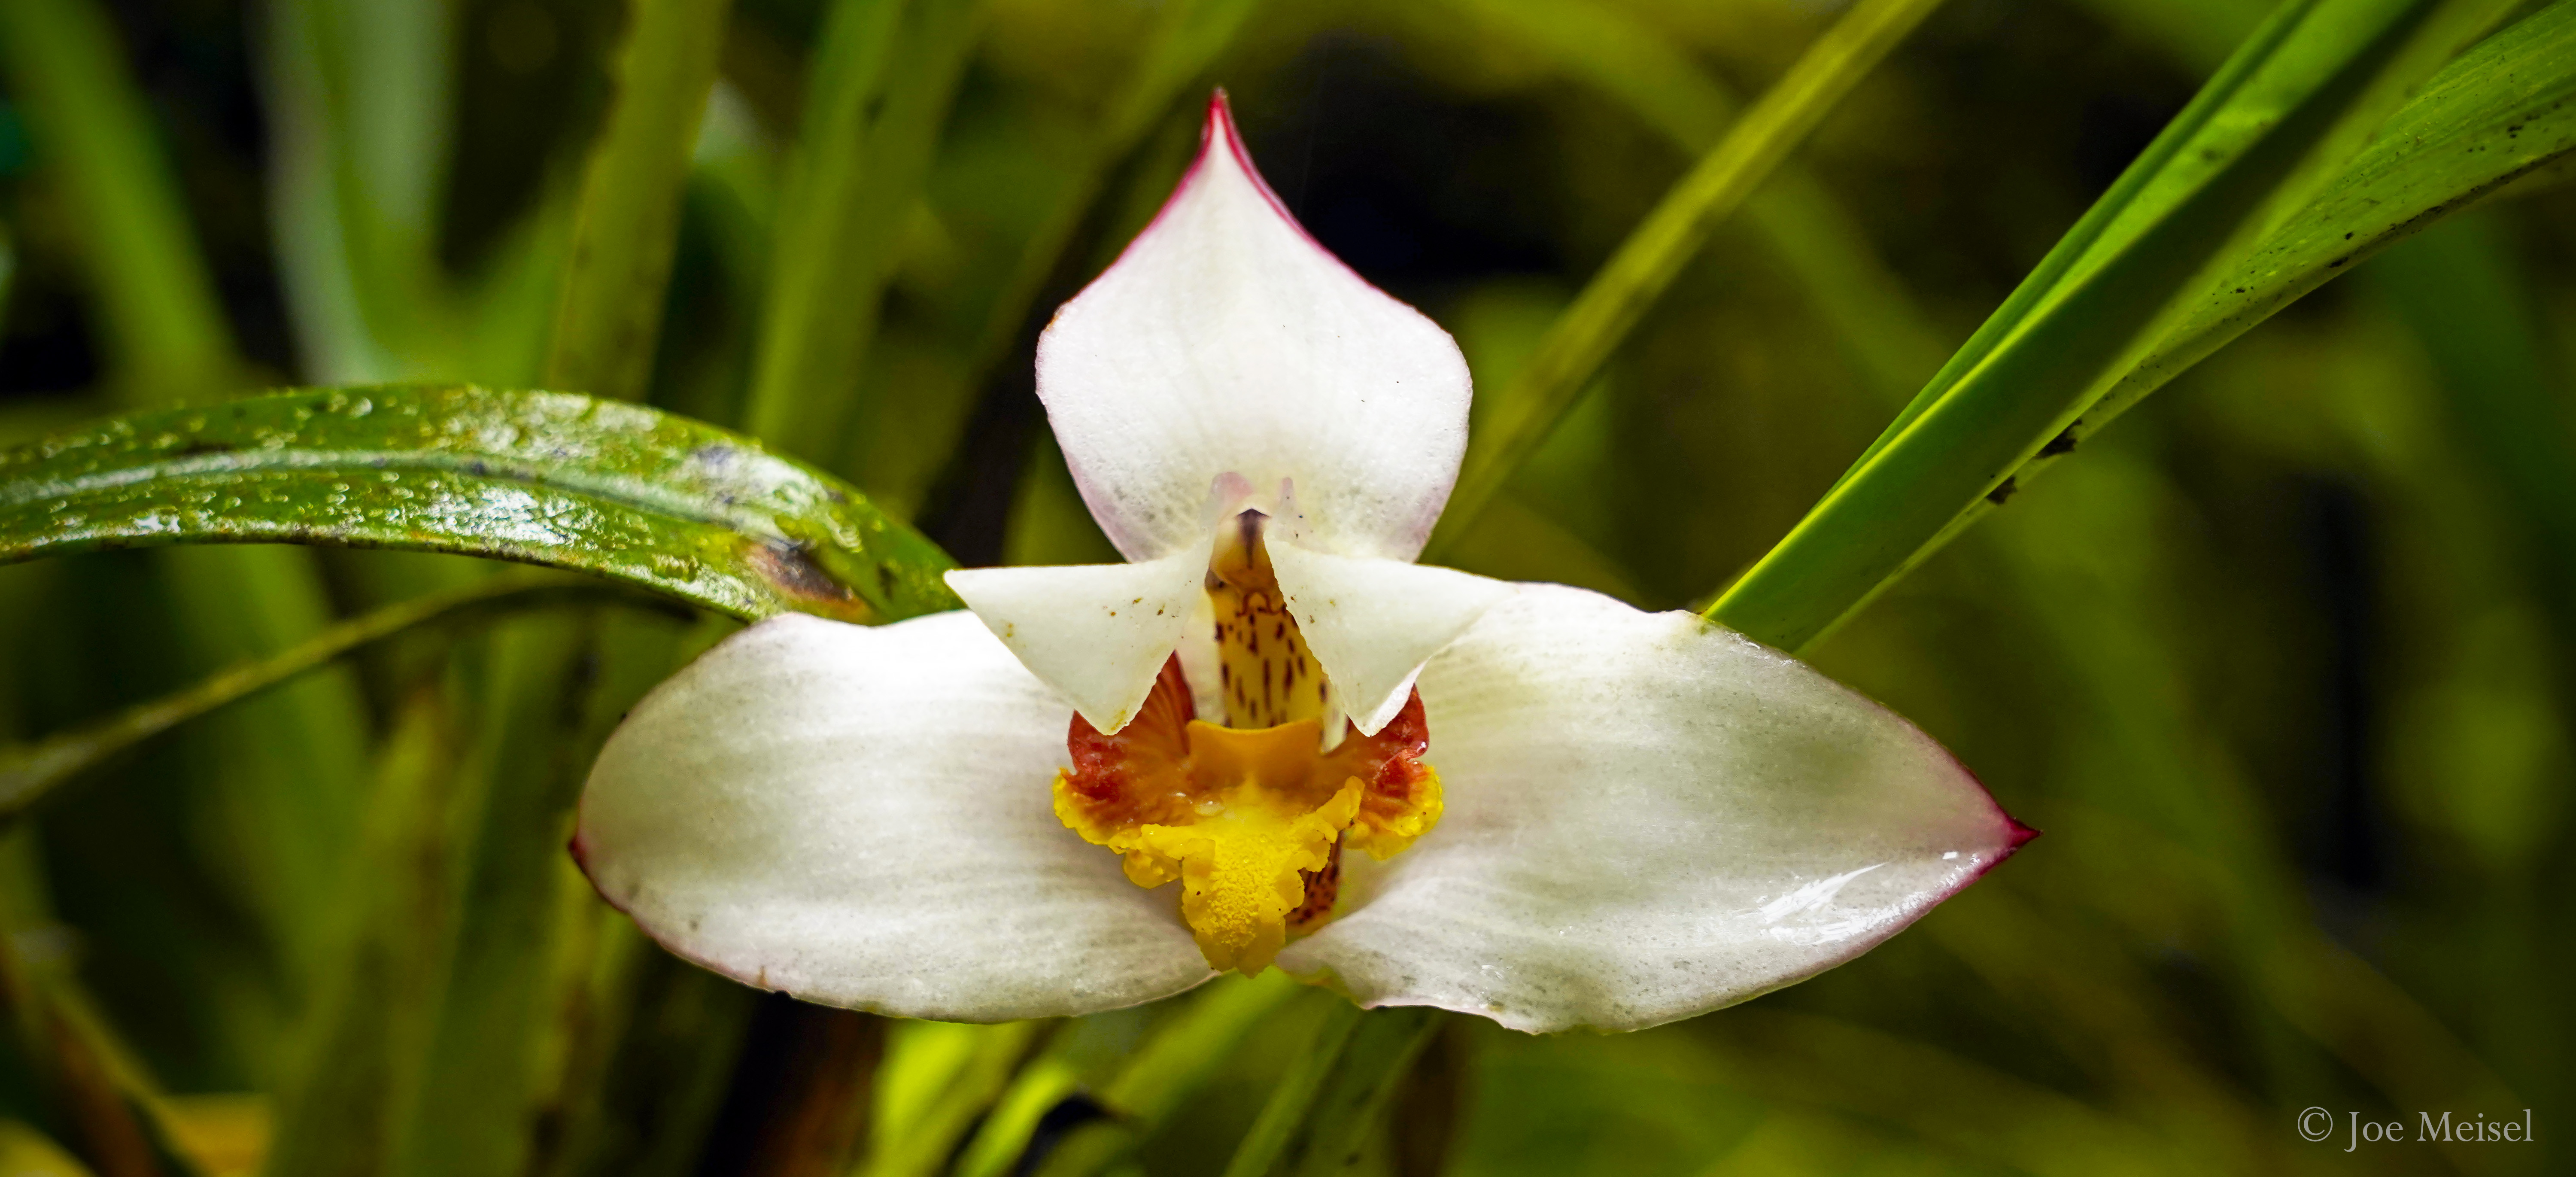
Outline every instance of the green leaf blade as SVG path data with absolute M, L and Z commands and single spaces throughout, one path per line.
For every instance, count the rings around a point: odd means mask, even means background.
M 2379 250 L 2576 150 L 2576 4 L 2561 0 L 2482 42 L 2434 77 L 2311 204 L 2272 233 L 2245 263 L 2209 291 L 2176 331 L 2104 396 L 2091 421 L 2096 427 L 2246 331 Z
M 2576 156 L 2576 2 L 2561 0 L 2475 46 L 2435 76 L 2307 206 L 2276 229 L 2200 297 L 2149 354 L 2120 373 L 2081 416 L 2012 471 L 2012 485 L 2024 488 L 2073 452 L 2077 443 L 2268 317 L 2386 248 L 2526 177 Z M 1974 500 L 1878 587 L 1899 578 L 2001 504 L 1991 497 Z M 1914 418 L 1906 416 L 1868 453 L 1873 454 Z M 1866 595 L 1845 610 L 1844 617 L 1867 603 Z M 1919 415 L 1926 397 L 1908 411 Z
M 875 510 L 853 489 L 731 433 L 649 409 L 572 394 L 437 387 L 307 391 L 129 415 L 0 458 L 0 563 L 94 549 L 181 543 L 293 543 L 454 553 L 583 570 L 746 619 L 797 610 L 852 621 L 883 621 L 955 606 L 938 575 L 950 564 L 933 544 Z
M 807 447 L 817 459 L 832 457 L 856 396 L 876 325 L 875 310 L 893 273 L 906 226 L 921 200 L 943 128 L 975 43 L 983 6 L 975 0 L 904 3 L 894 0 L 844 0 L 830 8 L 797 151 L 780 204 L 779 239 L 803 244 L 775 252 L 743 427 L 757 437 Z
M 1546 335 L 1513 384 L 1500 392 L 1470 446 L 1433 543 L 1435 555 L 1454 542 L 1580 399 L 1593 376 L 1696 254 L 1716 227 L 1760 187 L 1831 110 L 1932 12 L 1938 0 L 1871 0 L 1853 7 L 1816 38 L 1784 77 L 1762 96 L 1664 197 L 1620 246 Z
M 629 400 L 642 399 L 649 382 L 667 286 L 677 246 L 682 190 L 705 104 L 716 74 L 730 0 L 673 0 L 631 5 L 624 44 L 616 57 L 615 76 L 619 93 L 587 166 L 546 366 L 546 383 Z
M 2123 178 L 1797 527 L 1711 606 L 1709 617 L 1792 651 L 1808 646 L 1939 545 L 1982 500 L 2009 496 L 2014 474 L 2065 432 L 2184 318 L 2194 298 L 2335 173 L 2405 95 L 2496 15 L 2490 0 L 2324 0 L 2284 8 Z

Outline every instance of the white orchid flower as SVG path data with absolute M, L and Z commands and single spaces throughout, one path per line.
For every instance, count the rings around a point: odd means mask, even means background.
M 952 572 L 969 609 L 869 629 L 797 615 L 768 619 L 727 640 L 644 700 L 606 745 L 586 788 L 574 849 L 602 894 L 671 950 L 743 982 L 828 1004 L 968 1022 L 1077 1014 L 1166 997 L 1228 969 L 1282 968 L 1369 1005 L 1436 1005 L 1533 1031 L 1640 1028 L 1714 1009 L 1794 982 L 1861 954 L 1994 866 L 2029 836 L 1949 754 L 1903 720 L 1785 655 L 1685 612 L 1645 613 L 1589 591 L 1503 582 L 1413 563 L 1451 489 L 1465 444 L 1471 382 L 1459 350 L 1432 321 L 1367 284 L 1309 238 L 1255 172 L 1221 98 L 1210 105 L 1201 153 L 1157 220 L 1047 328 L 1037 355 L 1040 396 L 1087 505 L 1129 564 Z

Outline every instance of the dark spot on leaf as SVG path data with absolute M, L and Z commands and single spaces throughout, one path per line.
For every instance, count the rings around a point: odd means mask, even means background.
M 1985 496 L 1987 500 L 1997 506 L 2004 505 L 2017 490 L 2016 478 L 2008 477 Z
M 207 454 L 232 452 L 236 447 L 228 443 L 205 440 L 193 441 L 176 452 L 179 457 L 191 457 Z
M 2073 452 L 2079 444 L 2072 425 L 2043 446 L 2038 452 L 2041 457 L 2053 457 Z
M 859 599 L 851 588 L 832 577 L 815 559 L 808 545 L 775 540 L 757 541 L 747 553 L 750 562 L 764 578 L 789 597 L 830 604 L 855 604 Z

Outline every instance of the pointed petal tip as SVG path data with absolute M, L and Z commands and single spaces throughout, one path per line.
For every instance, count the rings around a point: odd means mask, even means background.
M 1949 761 L 1950 766 L 1982 797 L 2002 826 L 2000 844 L 1991 859 L 1964 879 L 1950 894 L 1956 894 L 2014 855 L 2021 847 L 2041 835 L 2042 831 L 2025 824 L 2005 810 L 1979 775 L 1945 745 L 1924 734 L 1923 739 Z
M 1341 270 L 1358 278 L 1339 257 L 1318 243 L 1273 189 L 1253 159 L 1232 112 L 1230 98 L 1222 86 L 1213 88 L 1203 123 L 1200 150 L 1166 202 L 1164 212 L 1177 205 L 1205 174 L 1209 161 L 1229 158 L 1238 172 L 1281 219 L 1305 241 Z
M 1952 767 L 1982 796 L 2002 826 L 2000 845 L 1991 859 L 1966 879 L 1957 890 L 1961 890 L 2010 858 L 2024 845 L 2041 835 L 2042 831 L 2025 824 L 2005 810 L 1979 775 L 1945 746 L 1925 735 L 1926 741 L 1948 758 Z
M 1222 85 L 1213 88 L 1206 108 L 1202 139 L 1203 145 L 1222 134 L 1232 137 L 1235 133 L 1228 92 Z
M 1193 541 L 1210 477 L 1234 470 L 1259 485 L 1294 477 L 1312 528 L 1351 553 L 1408 558 L 1418 553 L 1452 486 L 1465 446 L 1471 379 L 1456 342 L 1431 319 L 1369 283 L 1316 241 L 1260 174 L 1221 91 L 1210 95 L 1198 154 L 1151 222 L 1090 285 L 1058 311 L 1038 340 L 1037 390 L 1082 498 L 1113 544 L 1131 560 L 1157 559 Z

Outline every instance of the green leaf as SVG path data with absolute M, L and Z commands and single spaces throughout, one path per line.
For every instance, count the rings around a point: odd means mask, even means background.
M 0 8 L 0 58 L 51 179 L 84 223 L 81 242 L 115 362 L 133 385 L 202 395 L 228 386 L 239 367 L 213 279 L 194 241 L 180 193 L 160 150 L 148 108 L 126 74 L 116 30 L 95 0 L 13 0 Z
M 893 269 L 902 232 L 914 213 L 979 23 L 981 0 L 838 0 L 828 15 L 795 160 L 781 202 L 777 240 L 796 244 L 775 250 L 744 429 L 757 437 L 795 445 L 817 460 L 833 457 L 878 316 L 876 309 Z
M 305 374 L 321 384 L 471 378 L 508 384 L 537 379 L 542 330 L 551 319 L 569 199 L 545 201 L 546 228 L 526 248 L 509 245 L 488 269 L 487 292 L 520 294 L 469 307 L 439 258 L 440 204 L 449 187 L 458 99 L 450 69 L 465 13 L 446 0 L 279 0 L 264 7 L 252 56 L 259 66 L 277 266 Z M 595 64 L 586 58 L 557 67 L 586 74 Z
M 447 862 L 459 887 L 443 974 L 425 1004 L 427 1041 L 412 1070 L 398 1071 L 394 1090 L 413 1095 L 391 1140 L 389 1172 L 401 1177 L 473 1172 L 511 1173 L 526 1170 L 534 1142 L 528 1126 L 544 1099 L 544 1058 L 558 1048 L 555 1011 L 572 979 L 556 967 L 566 915 L 597 902 L 562 848 L 572 834 L 572 813 L 589 762 L 624 711 L 673 667 L 637 634 L 620 643 L 606 637 L 607 616 L 588 609 L 568 618 L 518 617 L 496 629 L 466 762 L 461 809 L 469 822 Z M 629 656 L 614 668 L 601 661 L 615 652 Z
M 2076 5 L 2092 11 L 2097 17 L 2125 34 L 2150 43 L 2159 43 L 2169 55 L 2198 72 L 2212 68 L 2225 60 L 2260 22 L 2270 5 L 2270 0 L 2075 0 Z
M 423 1040 L 419 1053 L 399 1055 L 385 1088 L 392 1122 L 384 1170 L 396 1175 L 462 1172 L 516 1173 L 544 1163 L 533 1126 L 565 1076 L 547 1062 L 575 1049 L 563 1009 L 582 1000 L 592 938 L 565 934 L 592 896 L 561 852 L 587 763 L 622 711 L 677 665 L 672 634 L 613 639 L 614 618 L 588 611 L 573 617 L 503 626 L 488 645 L 488 674 L 471 688 L 478 712 L 458 794 L 467 798 L 461 836 L 440 858 L 458 888 L 452 939 L 434 985 L 408 994 Z M 640 401 L 650 381 L 679 231 L 682 193 L 725 34 L 730 0 L 629 0 L 613 70 L 616 92 L 600 135 L 589 151 L 545 361 L 543 383 Z M 717 442 L 674 465 L 685 449 L 655 449 L 633 454 L 647 494 L 691 482 L 690 464 L 731 467 L 735 451 Z M 681 510 L 756 501 L 768 485 L 705 485 L 706 499 Z M 306 1081 L 316 1089 L 333 1083 L 337 1064 L 326 1056 Z M 837 492 L 818 497 L 795 494 L 802 507 L 855 500 Z M 607 432 L 643 431 L 638 420 L 602 424 Z M 596 401 L 583 414 L 620 415 Z
M 2303 295 L 2352 269 L 2355 263 L 2576 150 L 2576 2 L 2560 0 L 2478 44 L 2435 76 L 2307 207 L 2267 237 L 2249 258 L 2204 294 L 2177 330 L 2108 390 L 2083 424 L 2087 433 Z
M 878 1075 L 868 1162 L 858 1171 L 868 1177 L 926 1177 L 946 1171 L 978 1121 L 1009 1088 L 1010 1081 L 1037 1041 L 1057 1024 L 1028 1021 L 981 1025 L 905 1020 L 896 1022 Z
M 2287 5 L 2253 37 L 1800 524 L 1710 607 L 1710 617 L 1784 649 L 1802 649 L 1935 547 L 1954 519 L 1988 494 L 2009 495 L 2005 480 L 2066 430 L 2168 330 L 2270 223 L 2299 207 L 2406 95 L 2497 14 L 2499 0 L 2311 0 Z
M 148 100 L 125 63 L 114 26 L 94 0 L 39 0 L 0 8 L 0 51 L 30 122 L 43 178 L 55 186 L 110 364 L 102 390 L 131 405 L 148 396 L 206 401 L 232 392 L 245 377 L 210 269 L 197 243 Z M 275 956 L 257 1001 L 223 1020 L 228 1050 L 256 1073 L 271 1065 L 279 1020 L 290 1016 L 320 959 L 312 922 L 345 851 L 364 773 L 364 710 L 353 680 L 341 672 L 307 677 L 190 731 L 184 785 L 206 809 L 215 881 L 252 913 Z M 174 550 L 151 563 L 181 624 L 175 659 L 184 672 L 202 672 L 290 647 L 327 623 L 330 605 L 310 552 Z
M 1307 1053 L 1291 1064 L 1225 1171 L 1225 1177 L 1317 1177 L 1344 1172 L 1381 1119 L 1390 1096 L 1439 1025 L 1444 1012 L 1430 1007 L 1393 1007 L 1369 1010 L 1339 1005 L 1327 1017 Z
M 1743 223 L 1777 257 L 1816 315 L 1834 332 L 1874 385 L 1900 387 L 1896 395 L 1909 395 L 1944 357 L 1949 338 L 1937 329 L 1871 245 L 1869 229 L 1834 192 L 1793 157 L 1780 164 L 1769 181 L 1744 200 Z M 1738 98 L 1664 31 L 1604 0 L 1449 0 L 1490 35 L 1552 64 L 1573 80 L 1598 91 L 1695 158 L 1719 141 L 1740 112 Z
M 2215 282 L 2152 352 L 2122 373 L 2089 409 L 2011 474 L 2016 491 L 2052 468 L 2080 442 L 2203 359 L 2321 285 L 2357 268 L 2357 263 L 2526 177 L 2576 156 L 2576 2 L 2560 0 L 2471 48 L 2434 77 L 2308 206 L 2264 239 L 2243 262 Z M 1990 498 L 1971 503 L 1895 575 L 1901 576 L 2000 504 Z
M 681 194 L 700 120 L 714 78 L 731 0 L 638 0 L 627 5 L 628 28 L 616 61 L 617 99 L 588 161 L 544 377 L 545 384 L 629 400 L 642 398 L 650 374 L 666 288 L 677 243 Z
M 986 316 L 976 354 L 979 368 L 1018 360 L 1005 354 L 1022 329 L 1031 305 L 1047 292 L 1051 277 L 1075 262 L 1066 251 L 1096 203 L 1114 168 L 1137 148 L 1192 82 L 1200 78 L 1240 33 L 1262 0 L 1173 0 L 1158 7 L 1153 18 L 1153 29 L 1135 64 L 1069 166 L 1076 176 L 1022 247 L 1016 265 Z
M 990 112 L 958 121 L 965 137 L 944 147 L 940 166 L 950 183 L 991 183 L 990 152 L 1020 155 L 1018 179 L 1007 183 L 1011 212 L 988 224 L 1000 230 L 987 272 L 970 282 L 976 291 L 955 307 L 956 320 L 943 328 L 957 351 L 953 368 L 941 360 L 932 379 L 908 378 L 901 395 L 862 396 L 849 403 L 831 468 L 854 477 L 900 512 L 917 508 L 935 487 L 977 401 L 990 395 L 993 373 L 1029 366 L 1035 333 L 1030 310 L 1044 297 L 1069 297 L 1096 268 L 1088 250 L 1075 247 L 1096 237 L 1123 245 L 1122 216 L 1130 210 L 1112 185 L 1142 187 L 1157 163 L 1154 133 L 1181 106 L 1197 110 L 1194 88 L 1241 32 L 1261 0 L 1167 0 L 1139 13 L 1144 28 L 1132 63 L 1107 96 L 1100 117 L 1056 122 L 1051 98 L 1031 98 L 1025 119 L 998 140 L 977 136 L 995 131 Z M 959 198 L 952 188 L 933 210 L 941 221 L 982 222 L 992 210 Z M 1141 228 L 1150 206 L 1124 227 Z M 1168 184 L 1152 192 L 1157 206 Z M 935 172 L 928 188 L 942 187 Z
M 1245 1041 L 1260 1023 L 1278 1016 L 1295 1000 L 1313 992 L 1274 969 L 1255 978 L 1225 977 L 1195 991 L 1125 1058 L 1123 1065 L 1095 1093 L 1110 1116 L 1080 1127 L 1060 1141 L 1035 1169 L 1043 1177 L 1087 1177 L 1132 1160 L 1139 1144 L 1169 1123 L 1187 1099 L 1205 1088 L 1224 1063 L 1242 1050 Z M 1015 1155 L 1031 1143 L 1022 1133 Z
M 2543 327 L 2546 317 L 2515 241 L 2494 216 L 2473 215 L 2453 220 L 2394 249 L 2368 266 L 2364 280 L 2416 334 L 2441 378 L 2441 403 L 2459 443 L 2499 490 L 2506 533 L 2516 539 L 2542 590 L 2534 595 L 2566 634 L 2576 634 L 2576 483 L 2566 473 L 2576 467 L 2576 408 L 2567 397 Z M 2561 5 L 2561 16 L 2576 15 L 2576 5 Z M 2576 28 L 2576 20 L 2560 19 L 2562 27 Z
M 572 394 L 433 387 L 298 391 L 201 408 L 166 409 L 125 416 L 0 457 L 0 563 L 95 549 L 182 543 L 295 543 L 456 553 L 572 569 L 615 579 L 746 620 L 796 610 L 851 621 L 885 621 L 956 607 L 939 574 L 951 565 L 933 544 L 876 511 L 854 489 L 728 432 L 649 409 Z
M 1707 240 L 1709 233 L 1761 185 L 1822 118 L 1936 6 L 1938 0 L 1865 0 L 1836 22 L 1640 223 L 1544 338 L 1519 377 L 1501 393 L 1468 450 L 1435 543 L 1452 543 L 1573 406 L 1598 369 Z
M 24 747 L 0 751 L 0 823 L 9 822 L 67 778 L 145 740 L 217 708 L 255 694 L 324 665 L 358 647 L 465 610 L 535 593 L 552 593 L 599 586 L 527 573 L 479 579 L 461 588 L 407 599 L 334 625 L 285 650 L 239 664 L 174 694 L 132 707 L 101 722 Z
M 410 1093 L 405 1087 L 426 1047 L 455 916 L 453 896 L 460 888 L 454 856 L 444 853 L 464 782 L 458 768 L 457 717 L 446 692 L 426 685 L 410 693 L 392 716 L 355 844 L 354 867 L 334 883 L 333 960 L 305 1004 L 285 1077 L 275 1085 L 275 1134 L 261 1171 L 274 1177 L 361 1177 L 390 1171 L 399 1119 L 394 1110 Z M 478 589 L 516 577 L 478 577 Z

